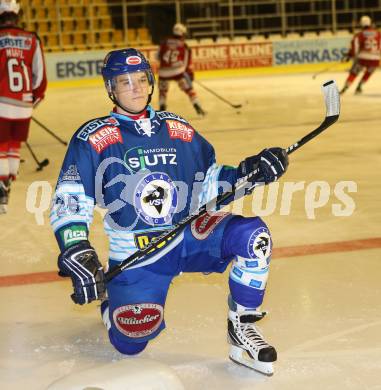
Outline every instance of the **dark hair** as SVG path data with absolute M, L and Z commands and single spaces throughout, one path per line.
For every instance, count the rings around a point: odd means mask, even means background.
M 0 25 L 9 24 L 18 24 L 19 19 L 19 15 L 13 12 L 5 12 L 0 15 Z

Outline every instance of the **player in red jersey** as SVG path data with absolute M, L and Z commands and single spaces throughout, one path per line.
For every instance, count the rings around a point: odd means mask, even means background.
M 352 39 L 350 48 L 346 59 L 348 60 L 353 59 L 353 63 L 344 86 L 340 92 L 342 94 L 347 90 L 360 72 L 364 69 L 366 69 L 354 93 L 359 95 L 362 91 L 362 86 L 370 77 L 379 65 L 381 52 L 381 33 L 376 29 L 372 27 L 372 21 L 369 16 L 363 15 L 360 20 L 361 32 L 356 33 Z
M 158 56 L 160 63 L 158 74 L 159 74 L 159 103 L 161 112 L 166 110 L 166 104 L 167 94 L 169 87 L 169 83 L 172 79 L 177 82 L 181 90 L 187 94 L 196 111 L 200 115 L 205 115 L 204 111 L 201 107 L 196 93 L 193 87 L 194 74 L 192 64 L 191 48 L 185 43 L 185 37 L 187 30 L 185 25 L 178 23 L 173 26 L 173 35 L 165 39 L 160 46 Z
M 47 83 L 43 53 L 39 39 L 35 33 L 29 32 L 17 26 L 19 18 L 20 5 L 14 0 L 0 0 L 0 214 L 6 212 L 11 181 L 15 180 L 19 168 L 21 143 L 27 140 L 29 126 L 33 108 L 43 99 Z

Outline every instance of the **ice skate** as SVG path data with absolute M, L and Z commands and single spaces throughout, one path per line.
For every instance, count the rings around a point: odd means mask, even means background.
M 263 318 L 266 313 L 253 310 L 241 312 L 236 312 L 229 309 L 228 328 L 228 341 L 231 345 L 229 357 L 234 362 L 250 368 L 269 376 L 274 374 L 273 364 L 277 359 L 277 353 L 274 347 L 269 345 L 255 326 L 255 322 Z
M 193 105 L 198 115 L 203 116 L 207 115 L 206 114 L 206 113 L 201 107 L 198 103 L 194 103 Z
M 362 93 L 363 92 L 362 90 L 362 86 L 359 84 L 356 89 L 355 91 L 355 95 L 358 95 Z
M 9 198 L 10 186 L 10 181 L 8 180 L 0 180 L 0 214 L 5 214 L 7 211 L 7 207 Z
M 348 86 L 344 86 L 340 91 L 340 95 L 344 94 L 348 88 Z

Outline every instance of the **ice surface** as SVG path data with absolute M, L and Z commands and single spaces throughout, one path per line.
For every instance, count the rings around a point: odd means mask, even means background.
M 166 308 L 167 329 L 142 353 L 141 358 L 159 361 L 174 370 L 186 389 L 280 389 L 284 390 L 319 389 L 381 389 L 381 282 L 380 247 L 349 252 L 339 243 L 335 252 L 273 259 L 264 306 L 271 313 L 259 324 L 267 339 L 279 350 L 274 377 L 268 378 L 232 363 L 228 358 L 228 346 L 226 342 L 226 317 L 227 275 L 183 275 L 175 280 L 170 291 Z M 381 158 L 380 134 L 381 75 L 377 72 L 365 86 L 363 96 L 353 96 L 354 88 L 342 96 L 342 111 L 339 122 L 292 155 L 289 170 L 279 184 L 279 193 L 285 192 L 285 182 L 304 182 L 304 188 L 315 181 L 327 182 L 331 190 L 328 203 L 315 211 L 315 219 L 308 218 L 305 205 L 306 190 L 293 193 L 289 215 L 281 215 L 280 197 L 274 211 L 264 218 L 271 230 L 276 247 L 283 247 L 366 239 L 380 236 Z M 6 287 L 2 289 L 0 333 L 0 376 L 2 389 L 44 389 L 55 380 L 74 373 L 126 359 L 109 345 L 96 303 L 83 307 L 76 306 L 70 301 L 71 282 L 66 281 Z M 318 126 L 324 117 L 325 109 L 320 87 L 324 81 L 333 77 L 341 87 L 345 78 L 345 73 L 332 73 L 313 80 L 310 74 L 202 80 L 206 85 L 234 103 L 244 103 L 240 114 L 204 90 L 199 89 L 200 100 L 208 115 L 199 119 L 184 96 L 173 83 L 169 93 L 168 108 L 188 119 L 215 146 L 219 162 L 235 165 L 243 158 L 270 146 L 288 146 Z M 49 158 L 51 165 L 36 173 L 34 163 L 26 149 L 19 179 L 13 186 L 8 214 L 1 217 L 1 276 L 55 271 L 58 249 L 48 223 L 48 210 L 43 215 L 44 225 L 37 225 L 34 215 L 26 211 L 26 195 L 29 184 L 34 181 L 47 181 L 53 187 L 66 149 L 36 125 L 32 123 L 30 142 L 39 159 Z M 76 89 L 70 88 L 49 89 L 45 100 L 34 113 L 37 118 L 66 140 L 84 122 L 94 117 L 106 115 L 110 108 L 103 86 Z M 351 194 L 357 207 L 350 217 L 337 217 L 332 214 L 332 204 L 339 203 L 333 190 L 339 181 L 354 181 L 358 191 Z M 90 238 L 103 260 L 107 255 L 107 241 L 103 234 L 100 215 L 96 214 Z M 244 204 L 244 215 L 252 215 L 252 199 L 246 198 Z

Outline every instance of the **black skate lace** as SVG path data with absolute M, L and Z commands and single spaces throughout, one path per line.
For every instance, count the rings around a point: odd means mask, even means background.
M 251 324 L 240 324 L 241 330 L 244 335 L 251 341 L 255 343 L 257 346 L 262 347 L 268 347 L 269 345 L 264 340 L 260 333 L 256 330 L 255 326 Z

